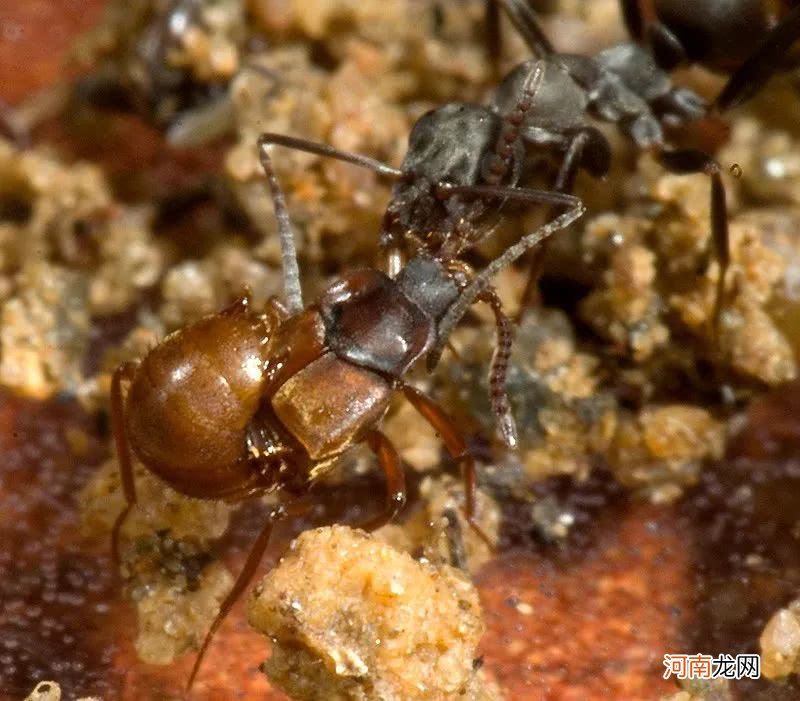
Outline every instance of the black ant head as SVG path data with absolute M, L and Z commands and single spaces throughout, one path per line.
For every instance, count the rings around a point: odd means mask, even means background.
M 474 185 L 480 182 L 482 161 L 485 154 L 493 149 L 500 129 L 500 118 L 484 106 L 461 103 L 451 103 L 423 115 L 414 126 L 409 137 L 408 151 L 402 165 L 403 171 L 425 179 L 432 183 L 443 182 L 460 185 Z
M 388 210 L 394 223 L 403 230 L 427 233 L 444 231 L 451 221 L 461 215 L 460 209 L 464 205 L 456 198 L 439 197 L 437 187 L 443 183 L 453 185 L 476 185 L 482 182 L 482 170 L 486 156 L 495 148 L 503 120 L 488 108 L 464 103 L 451 103 L 423 115 L 414 126 L 409 137 L 409 146 L 401 168 L 407 176 L 397 184 Z

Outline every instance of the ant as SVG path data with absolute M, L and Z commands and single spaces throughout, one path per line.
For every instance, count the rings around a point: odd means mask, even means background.
M 351 163 L 396 181 L 385 212 L 379 242 L 386 269 L 391 278 L 398 274 L 410 249 L 417 248 L 469 274 L 461 260 L 463 253 L 487 236 L 487 220 L 509 204 L 548 204 L 554 207 L 575 207 L 580 201 L 569 193 L 548 192 L 517 186 L 522 170 L 524 155 L 521 129 L 540 94 L 545 73 L 543 65 L 533 64 L 520 82 L 517 93 L 506 110 L 468 103 L 448 103 L 421 116 L 410 131 L 407 152 L 399 169 L 367 157 L 335 149 L 327 145 L 279 134 L 263 134 L 261 143 L 279 145 Z M 489 304 L 494 316 L 498 342 L 489 369 L 490 399 L 502 440 L 512 449 L 517 445 L 516 428 L 505 391 L 506 377 L 514 330 L 494 289 L 487 283 L 462 295 L 470 302 L 453 306 L 441 322 L 438 335 L 428 353 L 427 369 L 432 370 L 440 357 L 451 333 L 471 303 L 479 299 Z M 486 281 L 497 272 L 492 261 Z M 509 252 L 526 245 L 521 241 L 510 248 Z
M 558 167 L 553 190 L 571 193 L 578 170 L 583 169 L 596 178 L 605 176 L 610 168 L 611 146 L 605 136 L 590 123 L 590 119 L 614 123 L 639 151 L 650 151 L 665 169 L 676 174 L 704 173 L 710 178 L 711 235 L 709 249 L 719 266 L 711 324 L 713 338 L 717 339 L 720 314 L 724 308 L 725 280 L 730 261 L 726 196 L 719 163 L 711 156 L 697 149 L 672 149 L 668 147 L 665 128 L 676 129 L 746 100 L 765 80 L 769 66 L 763 63 L 766 53 L 746 62 L 731 77 L 714 103 L 710 105 L 692 90 L 673 86 L 668 74 L 658 66 L 652 54 L 636 44 L 624 43 L 604 50 L 593 56 L 571 55 L 557 52 L 543 32 L 526 0 L 492 0 L 499 3 L 536 57 L 517 66 L 503 79 L 493 98 L 494 107 L 501 112 L 516 100 L 521 85 L 533 65 L 544 65 L 544 77 L 536 105 L 527 112 L 520 133 L 529 154 L 549 153 L 555 157 Z M 530 296 L 541 262 L 541 248 L 533 267 L 526 298 Z M 768 53 L 773 53 L 779 42 L 771 44 Z
M 174 146 L 190 147 L 210 142 L 232 128 L 233 108 L 228 93 L 229 76 L 212 75 L 200 80 L 189 67 L 175 64 L 170 57 L 184 52 L 184 42 L 193 30 L 206 31 L 208 27 L 203 12 L 209 5 L 208 0 L 170 0 L 162 5 L 150 2 L 140 3 L 133 11 L 128 7 L 112 7 L 116 42 L 111 55 L 105 57 L 94 70 L 79 79 L 66 99 L 74 103 L 85 102 L 96 108 L 136 113 L 156 128 L 164 131 L 167 141 Z
M 737 80 L 729 83 L 717 99 L 718 107 L 725 109 L 738 105 L 757 92 L 775 71 L 796 68 L 800 63 L 800 53 L 791 47 L 800 36 L 800 4 L 795 0 L 703 0 L 692 2 L 677 0 L 620 0 L 621 8 L 630 36 L 649 45 L 658 64 L 667 71 L 683 64 L 697 63 L 716 72 L 738 75 Z
M 177 491 L 194 498 L 237 500 L 276 491 L 282 500 L 269 514 L 230 593 L 225 598 L 202 643 L 187 683 L 190 688 L 214 634 L 254 575 L 277 521 L 309 512 L 311 487 L 353 445 L 364 442 L 374 452 L 387 481 L 388 498 L 383 511 L 361 526 L 370 531 L 390 521 L 406 502 L 406 488 L 401 461 L 390 440 L 377 428 L 394 394 L 401 392 L 440 435 L 450 456 L 460 464 L 465 487 L 464 513 L 468 523 L 486 540 L 475 519 L 475 462 L 457 428 L 442 408 L 403 379 L 417 360 L 440 344 L 475 300 L 490 299 L 490 279 L 551 234 L 571 224 L 585 212 L 580 199 L 509 186 L 461 187 L 448 181 L 436 182 L 437 204 L 463 213 L 485 209 L 488 199 L 559 203 L 568 210 L 522 238 L 474 276 L 454 256 L 483 238 L 473 226 L 456 227 L 436 254 L 423 248 L 391 276 L 376 269 L 354 270 L 334 281 L 312 305 L 304 306 L 292 229 L 284 196 L 272 166 L 270 145 L 280 144 L 331 155 L 402 179 L 408 174 L 371 159 L 280 135 L 264 134 L 258 139 L 259 154 L 273 200 L 281 246 L 285 301 L 271 300 L 263 310 L 253 310 L 246 295 L 226 309 L 170 334 L 138 363 L 125 363 L 114 372 L 111 388 L 111 422 L 126 504 L 112 528 L 112 554 L 119 563 L 119 533 L 136 500 L 132 455 Z M 506 141 L 501 137 L 489 155 L 508 158 Z M 495 123 L 507 137 L 516 118 L 508 118 Z M 541 71 L 533 72 L 531 88 L 541 81 Z M 426 218 L 419 206 L 408 216 Z M 492 157 L 488 165 L 500 168 Z

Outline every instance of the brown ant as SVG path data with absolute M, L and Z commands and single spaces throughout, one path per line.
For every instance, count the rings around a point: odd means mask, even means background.
M 720 267 L 711 322 L 713 337 L 717 339 L 719 320 L 724 304 L 725 280 L 730 261 L 726 196 L 719 163 L 711 156 L 697 149 L 668 149 L 665 130 L 679 128 L 740 103 L 752 95 L 776 69 L 775 54 L 788 48 L 785 42 L 773 36 L 768 49 L 743 63 L 711 106 L 692 90 L 673 86 L 668 74 L 658 66 L 652 54 L 634 43 L 623 43 L 604 50 L 593 56 L 563 54 L 556 51 L 544 33 L 526 0 L 492 0 L 501 6 L 536 57 L 519 65 L 504 78 L 493 99 L 494 108 L 502 112 L 517 100 L 522 85 L 534 65 L 544 66 L 544 76 L 536 105 L 526 113 L 521 130 L 521 139 L 529 156 L 552 155 L 558 166 L 554 187 L 555 192 L 571 192 L 577 172 L 582 168 L 597 178 L 606 175 L 610 167 L 611 147 L 605 136 L 591 124 L 591 119 L 613 123 L 640 151 L 650 151 L 665 169 L 676 174 L 705 173 L 711 180 L 711 234 L 708 247 Z M 800 33 L 799 17 L 781 28 L 782 32 Z M 699 3 L 682 3 L 689 13 Z M 535 268 L 530 281 L 535 282 L 538 272 Z
M 176 490 L 193 498 L 237 500 L 276 491 L 282 498 L 268 516 L 231 591 L 227 595 L 202 644 L 187 684 L 192 684 L 213 635 L 256 571 L 277 520 L 309 511 L 311 486 L 351 447 L 363 441 L 375 454 L 387 480 L 388 498 L 384 510 L 361 526 L 371 530 L 388 522 L 403 506 L 406 496 L 403 468 L 396 449 L 378 427 L 394 393 L 401 392 L 441 436 L 449 455 L 460 463 L 465 486 L 465 517 L 481 536 L 475 518 L 475 464 L 459 431 L 444 411 L 430 398 L 402 380 L 416 360 L 437 346 L 477 298 L 492 302 L 491 277 L 550 235 L 574 222 L 585 211 L 579 199 L 565 194 L 544 198 L 570 209 L 520 240 L 472 278 L 453 254 L 481 239 L 474 227 L 452 232 L 451 243 L 433 255 L 422 249 L 391 277 L 373 268 L 342 274 L 310 306 L 303 305 L 294 240 L 283 194 L 272 167 L 269 145 L 278 143 L 314 150 L 401 177 L 402 172 L 372 160 L 286 137 L 264 134 L 259 140 L 260 157 L 272 195 L 281 242 L 285 303 L 271 300 L 263 311 L 252 309 L 246 296 L 220 312 L 170 334 L 138 363 L 125 363 L 114 372 L 111 390 L 111 418 L 126 505 L 112 528 L 112 552 L 119 563 L 119 533 L 136 500 L 132 453 L 152 472 Z M 516 198 L 524 202 L 542 201 L 536 191 L 511 187 L 463 189 L 441 181 L 437 196 L 445 201 L 471 195 L 475 207 L 491 198 Z M 506 141 L 501 139 L 495 152 L 505 154 Z M 456 235 L 464 238 L 458 247 L 452 240 Z

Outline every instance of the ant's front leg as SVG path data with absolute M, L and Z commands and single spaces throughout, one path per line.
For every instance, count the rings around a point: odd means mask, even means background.
M 594 127 L 584 127 L 575 131 L 565 138 L 566 146 L 553 187 L 554 193 L 571 194 L 574 189 L 574 184 L 578 171 L 583 164 L 585 155 L 589 156 L 588 167 L 592 174 L 601 177 L 606 175 L 611 165 L 611 148 L 606 138 Z M 539 306 L 539 281 L 543 272 L 548 243 L 544 242 L 527 256 L 528 266 L 528 275 L 520 304 L 519 319 L 526 309 Z M 555 211 L 551 209 L 549 218 L 555 217 Z

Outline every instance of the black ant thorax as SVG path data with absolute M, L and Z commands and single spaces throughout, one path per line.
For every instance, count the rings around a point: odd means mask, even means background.
M 650 54 L 635 44 L 625 43 L 610 48 L 594 56 L 556 54 L 524 62 L 511 71 L 499 87 L 494 98 L 494 107 L 501 112 L 507 111 L 517 98 L 522 84 L 538 62 L 544 66 L 544 76 L 536 98 L 536 107 L 528 113 L 523 133 L 530 143 L 564 150 L 572 134 L 592 128 L 590 118 L 615 124 L 639 149 L 664 145 L 663 122 L 678 125 L 701 118 L 706 114 L 708 107 L 704 100 L 691 90 L 674 87 L 668 75 L 659 68 Z M 598 154 L 594 159 L 588 158 L 583 165 L 594 174 L 602 174 L 604 158 Z

